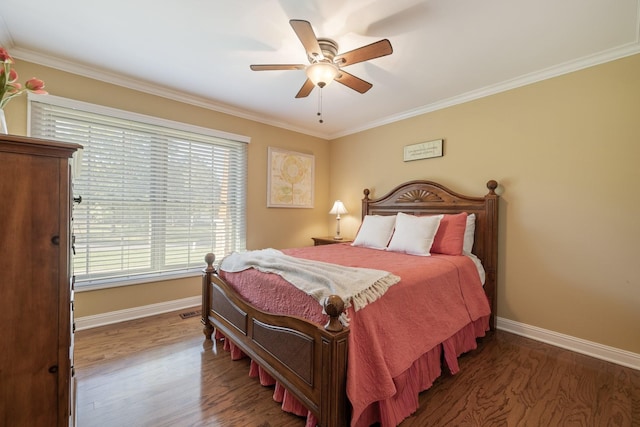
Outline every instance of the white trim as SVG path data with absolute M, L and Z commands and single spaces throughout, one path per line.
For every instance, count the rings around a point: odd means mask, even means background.
M 126 276 L 124 277 L 116 277 L 104 279 L 99 279 L 89 280 L 84 283 L 78 280 L 75 283 L 75 292 L 78 293 L 103 289 L 117 288 L 118 287 L 136 285 L 161 281 L 187 278 L 200 277 L 202 273 L 202 268 L 194 267 L 192 271 L 182 272 L 164 272 L 160 273 L 156 272 L 147 274 Z
M 640 354 L 635 353 L 589 341 L 563 334 L 503 318 L 497 317 L 496 321 L 497 329 L 509 332 L 572 351 L 617 364 L 634 369 L 640 370 Z
M 127 120 L 189 132 L 230 140 L 238 142 L 250 143 L 251 137 L 199 126 L 133 112 L 67 98 L 51 95 L 40 95 L 29 92 L 27 94 L 28 100 L 71 109 L 77 109 L 82 111 L 114 117 Z M 28 131 L 30 136 L 31 127 L 29 122 Z
M 190 95 L 155 84 L 123 76 L 40 53 L 6 44 L 5 47 L 11 48 L 13 57 L 56 69 L 146 93 L 230 115 L 324 139 L 331 140 L 453 106 L 545 80 L 640 53 L 640 26 L 635 41 L 594 54 L 573 60 L 482 88 L 386 117 L 332 134 L 328 134 L 297 126 L 271 118 L 255 112 L 240 109 L 201 97 Z M 638 9 L 638 21 L 640 21 L 640 7 Z
M 503 318 L 497 317 L 497 329 L 512 333 L 572 351 L 634 369 L 640 370 L 640 354 L 627 351 L 585 340 Z M 77 331 L 136 319 L 188 308 L 201 306 L 201 296 L 195 296 L 186 298 L 138 307 L 76 318 L 75 321 Z
M 386 117 L 340 132 L 329 135 L 325 138 L 330 140 L 378 127 L 457 105 L 484 98 L 493 95 L 570 73 L 640 53 L 640 43 L 636 42 L 628 44 L 547 68 L 530 73 L 449 98 Z
M 75 319 L 76 330 L 83 330 L 136 319 L 193 307 L 201 305 L 202 301 L 201 296 L 195 296 L 186 298 L 148 305 L 87 316 L 79 317 Z
M 285 129 L 320 138 L 327 139 L 325 134 L 292 125 L 286 122 L 263 116 L 250 111 L 241 109 L 206 98 L 184 93 L 164 86 L 129 77 L 81 64 L 15 46 L 11 43 L 3 45 L 11 51 L 12 57 L 92 79 L 172 100 L 222 113 Z

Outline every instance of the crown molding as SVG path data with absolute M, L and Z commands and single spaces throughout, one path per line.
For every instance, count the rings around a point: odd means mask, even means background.
M 528 85 L 545 80 L 630 56 L 640 53 L 640 34 L 634 42 L 596 54 L 584 57 L 555 66 L 482 88 L 440 101 L 377 120 L 360 127 L 350 129 L 342 133 L 331 134 L 328 139 L 334 139 L 414 117 L 496 94 Z
M 15 58 L 51 68 L 134 90 L 188 104 L 225 114 L 296 132 L 324 139 L 328 139 L 326 135 L 312 132 L 307 129 L 293 126 L 287 123 L 263 116 L 247 110 L 240 109 L 224 104 L 216 102 L 206 98 L 188 94 L 159 85 L 78 63 L 14 46 L 11 50 L 11 55 Z M 3 27 L 0 22 L 0 38 Z
M 635 42 L 602 52 L 525 75 L 440 101 L 379 119 L 358 127 L 346 129 L 342 132 L 332 134 L 318 133 L 255 113 L 212 101 L 205 98 L 187 94 L 161 86 L 47 55 L 16 47 L 11 48 L 12 43 L 4 25 L 0 21 L 0 43 L 7 40 L 3 45 L 12 50 L 12 56 L 20 59 L 74 74 L 157 96 L 241 118 L 327 140 L 335 139 L 457 105 L 517 88 L 640 53 L 640 28 Z

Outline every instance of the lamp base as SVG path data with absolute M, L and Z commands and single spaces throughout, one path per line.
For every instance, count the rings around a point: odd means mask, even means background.
M 337 240 L 341 240 L 344 238 L 341 236 L 334 236 L 334 238 L 332 239 Z

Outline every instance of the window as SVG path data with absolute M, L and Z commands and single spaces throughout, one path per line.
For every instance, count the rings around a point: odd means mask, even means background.
M 200 272 L 204 266 L 204 254 L 214 252 L 218 260 L 232 251 L 245 249 L 246 171 L 248 138 L 51 96 L 29 95 L 29 127 L 31 136 L 82 144 L 81 165 L 73 180 L 74 196 L 82 196 L 82 202 L 73 207 L 73 227 L 75 238 L 74 274 L 79 288 L 96 288 L 185 276 Z

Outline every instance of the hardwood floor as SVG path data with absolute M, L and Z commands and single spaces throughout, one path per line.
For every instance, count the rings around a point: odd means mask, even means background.
M 75 362 L 78 388 L 77 411 L 79 427 L 212 426 L 304 427 L 304 419 L 283 412 L 272 399 L 272 388 L 260 386 L 256 379 L 248 378 L 248 361 L 231 361 L 227 353 L 204 339 L 199 317 L 183 319 L 174 312 L 76 333 Z M 428 390 L 420 395 L 421 405 L 417 413 L 402 422 L 401 427 L 434 426 L 640 426 L 640 372 L 500 331 L 482 339 L 477 350 L 460 357 L 461 372 L 453 376 L 445 374 Z

